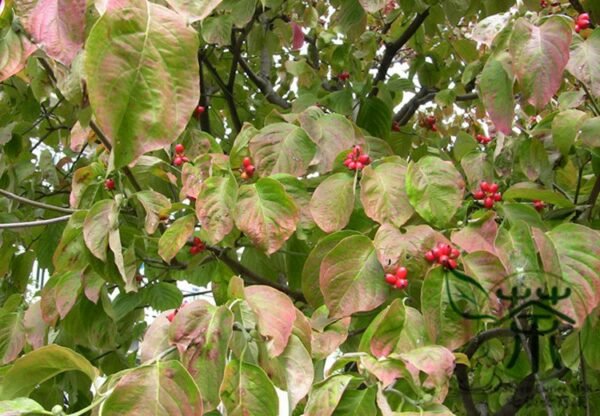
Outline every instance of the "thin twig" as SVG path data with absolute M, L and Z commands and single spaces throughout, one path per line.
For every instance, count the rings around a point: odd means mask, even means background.
M 25 222 L 12 223 L 8 223 L 0 224 L 0 229 L 26 228 L 52 224 L 61 222 L 68 221 L 71 215 L 64 215 L 66 216 L 57 217 L 49 219 L 33 221 Z
M 77 211 L 73 209 L 61 207 L 40 202 L 28 199 L 5 190 L 0 189 L 0 194 L 10 199 L 26 204 L 40 208 L 51 210 L 64 213 L 73 213 Z
M 591 103 L 593 108 L 592 109 L 595 115 L 595 116 L 599 117 L 600 115 L 600 109 L 597 103 L 596 102 L 594 97 L 589 90 L 586 85 L 582 82 L 580 82 L 580 84 L 584 90 Z
M 240 65 L 249 78 L 258 88 L 263 94 L 268 101 L 285 109 L 291 108 L 291 104 L 277 93 L 274 89 L 273 85 L 267 80 L 259 76 L 251 69 L 249 65 L 244 58 L 240 56 L 239 61 Z

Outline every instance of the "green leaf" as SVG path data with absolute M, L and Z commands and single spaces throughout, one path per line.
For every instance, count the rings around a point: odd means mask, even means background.
M 289 297 L 276 289 L 266 286 L 256 285 L 245 288 L 245 297 L 252 310 L 257 316 L 258 331 L 267 340 L 267 348 L 270 355 L 275 357 L 280 355 L 284 350 L 292 333 L 293 326 L 296 316 L 294 305 Z
M 114 165 L 118 168 L 128 165 L 147 152 L 164 148 L 173 142 L 183 131 L 199 99 L 199 69 L 197 57 L 198 43 L 197 32 L 187 25 L 185 19 L 163 6 L 146 1 L 136 0 L 125 3 L 124 7 L 109 8 L 94 25 L 87 39 L 85 69 L 90 102 L 99 125 L 113 145 Z
M 384 272 L 379 262 L 372 242 L 368 237 L 361 235 L 347 237 L 341 241 L 323 258 L 320 269 L 320 284 L 324 299 L 332 318 L 339 318 L 349 316 L 356 312 L 369 311 L 382 304 L 386 299 L 389 291 L 384 279 Z
M 479 83 L 482 99 L 486 109 L 497 130 L 507 135 L 511 133 L 513 121 L 515 105 L 513 95 L 513 85 L 514 81 L 511 75 L 505 69 L 502 63 L 492 55 L 488 60 L 482 71 Z
M 21 71 L 25 66 L 28 58 L 37 48 L 28 40 L 24 34 L 14 32 L 12 28 L 6 31 L 0 43 L 0 82 L 4 81 Z
M 380 10 L 386 6 L 387 0 L 359 0 L 359 1 L 361 5 L 365 10 L 366 11 L 370 13 L 374 13 Z
M 167 3 L 180 14 L 186 17 L 190 23 L 197 21 L 202 20 L 208 16 L 221 4 L 223 0 L 167 0 Z
M 0 414 L 4 416 L 16 416 L 34 414 L 47 414 L 51 415 L 52 413 L 46 411 L 40 404 L 33 400 L 28 398 L 17 398 L 17 399 L 6 401 L 0 401 Z
M 219 16 L 209 17 L 202 23 L 202 36 L 206 43 L 221 46 L 229 45 L 231 38 L 231 33 L 234 23 L 231 15 L 221 15 Z
M 369 326 L 362 337 L 359 349 L 362 351 L 368 352 L 378 358 L 385 357 L 394 351 L 401 335 L 401 332 L 404 327 L 406 311 L 403 302 L 399 299 L 395 299 L 392 303 L 379 313 Z M 411 325 L 415 324 L 411 322 Z
M 507 200 L 522 199 L 530 201 L 539 200 L 555 205 L 562 208 L 568 208 L 573 207 L 573 203 L 563 195 L 549 189 L 545 189 L 533 183 L 523 182 L 524 183 L 519 183 L 512 186 L 503 193 L 503 199 Z
M 324 301 L 320 286 L 320 268 L 322 260 L 340 241 L 349 236 L 359 234 L 355 231 L 345 230 L 324 237 L 317 243 L 308 256 L 304 264 L 301 281 L 303 293 L 307 300 L 314 308 L 322 305 Z
M 157 229 L 162 215 L 166 215 L 171 208 L 171 204 L 170 200 L 160 193 L 151 190 L 147 190 L 136 193 L 137 198 L 144 208 L 146 212 L 145 223 L 145 229 L 148 234 L 152 235 Z
M 250 139 L 249 146 L 250 152 L 255 163 L 257 171 L 262 176 L 268 176 L 272 174 L 283 173 L 287 173 L 296 176 L 302 176 L 306 174 L 309 166 L 316 152 L 316 145 L 303 129 L 292 124 L 284 123 L 276 123 L 267 126 L 260 130 L 255 136 Z
M 462 203 L 465 185 L 464 180 L 451 162 L 446 162 L 436 157 L 428 156 L 421 159 L 416 163 L 410 163 L 406 175 L 406 191 L 411 204 L 419 214 L 427 221 L 438 227 L 442 228 L 450 223 Z
M 279 402 L 275 388 L 263 370 L 259 367 L 233 358 L 227 365 L 224 378 L 220 391 L 220 396 L 228 415 L 235 416 L 277 416 L 279 408 L 278 402 Z
M 567 70 L 580 81 L 587 86 L 591 93 L 596 97 L 600 97 L 600 74 L 597 69 L 600 67 L 600 28 L 596 28 L 586 40 L 576 36 L 573 40 L 570 50 L 570 58 L 567 66 Z
M 348 223 L 353 210 L 355 201 L 354 177 L 347 173 L 337 173 L 323 180 L 314 192 L 310 202 L 310 210 L 315 223 L 324 231 L 328 233 L 338 231 L 345 227 Z M 336 198 L 331 197 L 335 194 Z
M 237 183 L 232 175 L 228 175 L 224 177 L 214 176 L 209 178 L 202 183 L 201 189 L 196 201 L 196 213 L 203 230 L 207 239 L 210 244 L 217 244 L 223 240 L 234 228 L 233 210 L 235 206 L 237 194 Z
M 153 308 L 160 311 L 164 311 L 170 309 L 175 309 L 181 305 L 183 298 L 182 293 L 176 285 L 164 282 L 159 282 L 150 286 L 144 293 L 144 300 Z
M 360 390 L 346 390 L 332 416 L 376 416 L 377 414 L 376 398 L 377 390 L 377 386 L 373 385 L 373 386 Z
M 360 107 L 356 122 L 359 127 L 363 128 L 373 136 L 386 140 L 389 138 L 392 124 L 392 109 L 383 101 L 376 97 L 370 97 L 365 100 Z
M 203 414 L 202 398 L 199 389 L 190 375 L 179 361 L 158 361 L 154 364 L 138 367 L 125 374 L 116 384 L 113 391 L 102 405 L 102 415 L 109 416 L 136 416 L 143 415 L 154 416 L 171 415 L 194 416 Z
M 58 318 L 64 319 L 74 305 L 80 293 L 82 284 L 79 272 L 63 272 L 52 276 L 43 288 L 41 292 L 41 310 L 44 321 L 51 326 L 55 326 Z
M 160 238 L 158 245 L 158 253 L 168 264 L 185 245 L 187 241 L 193 234 L 196 223 L 196 217 L 192 213 L 176 220 L 164 233 Z
M 16 360 L 4 375 L 5 380 L 10 380 L 10 383 L 4 383 L 0 384 L 0 399 L 5 400 L 28 396 L 34 389 L 38 385 L 51 378 L 66 371 L 79 371 L 83 373 L 92 381 L 96 378 L 97 370 L 82 356 L 67 348 L 56 345 L 48 345 L 28 353 Z
M 336 375 L 328 378 L 319 383 L 314 385 L 309 397 L 304 414 L 306 416 L 328 416 L 332 415 L 341 399 L 344 392 L 353 378 L 351 375 L 342 374 L 344 375 Z
M 511 274 L 523 272 L 536 272 L 540 270 L 538 262 L 537 253 L 533 239 L 531 227 L 523 220 L 518 219 L 511 224 L 510 229 L 504 224 L 499 230 L 495 243 L 497 254 L 505 267 Z
M 571 148 L 575 141 L 576 136 L 582 124 L 588 116 L 585 112 L 579 110 L 571 109 L 560 112 L 557 114 L 552 123 L 552 133 L 554 144 L 563 155 L 563 156 L 567 156 Z
M 13 312 L 9 313 L 4 313 L 0 315 L 0 363 L 3 365 L 11 362 L 16 359 L 23 349 L 26 338 L 22 312 Z
M 85 243 L 92 254 L 101 260 L 106 261 L 107 257 L 106 253 L 108 245 L 109 235 L 110 231 L 116 226 L 118 217 L 118 207 L 114 200 L 103 200 L 98 202 L 91 208 L 86 217 L 83 226 L 83 234 Z
M 527 101 L 539 109 L 546 105 L 558 90 L 563 79 L 563 72 L 569 60 L 569 47 L 572 37 L 572 29 L 564 20 L 558 17 L 548 19 L 539 27 L 533 25 L 523 18 L 518 19 L 514 27 L 510 41 L 509 49 L 512 58 L 514 71 Z
M 414 212 L 406 194 L 405 185 L 406 165 L 398 160 L 392 160 L 394 161 L 378 164 L 374 167 L 368 166 L 362 172 L 360 197 L 366 214 L 372 219 L 380 223 L 390 223 L 398 227 L 400 227 L 410 219 Z
M 289 397 L 290 410 L 295 409 L 296 405 L 308 394 L 312 386 L 314 378 L 314 368 L 310 353 L 296 335 L 292 335 L 289 340 L 288 344 L 280 357 L 280 361 L 285 374 L 286 386 Z
M 588 146 L 593 148 L 600 147 L 600 117 L 595 117 L 587 120 L 583 122 L 579 135 L 579 138 L 584 145 Z
M 237 206 L 234 212 L 235 223 L 239 230 L 243 232 L 250 238 L 254 245 L 270 254 L 276 252 L 294 232 L 299 220 L 299 209 L 278 181 L 270 178 L 262 178 L 252 185 L 245 185 L 239 188 Z

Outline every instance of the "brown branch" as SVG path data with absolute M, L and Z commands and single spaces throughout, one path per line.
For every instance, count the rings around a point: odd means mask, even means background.
M 588 215 L 588 219 L 591 219 L 594 208 L 600 194 L 600 175 L 598 175 L 595 182 L 589 197 L 588 202 L 589 208 Z
M 229 90 L 227 86 L 223 80 L 214 66 L 210 62 L 206 56 L 201 58 L 203 61 L 205 66 L 209 71 L 215 80 L 219 87 L 223 92 L 223 96 L 228 106 L 229 111 L 231 115 L 235 130 L 240 131 L 242 126 L 237 110 L 236 104 L 233 95 Z
M 250 67 L 244 58 L 240 56 L 239 63 L 242 68 L 251 81 L 252 81 L 263 94 L 268 101 L 284 109 L 288 109 L 291 108 L 291 104 L 283 98 L 275 91 L 273 86 L 271 82 L 257 75 Z
M 437 89 L 432 89 L 424 87 L 393 116 L 393 120 L 397 122 L 400 125 L 406 125 L 419 108 L 421 106 L 434 99 L 438 91 Z M 465 102 L 479 98 L 477 92 L 473 92 L 457 96 L 455 99 L 456 102 Z
M 43 203 L 25 198 L 5 190 L 0 189 L 0 194 L 10 199 L 26 204 L 40 208 L 46 209 L 47 210 L 51 210 L 64 213 L 73 213 L 77 211 L 73 209 L 61 207 Z
M 378 91 L 377 83 L 385 80 L 388 71 L 396 54 L 411 38 L 413 36 L 429 15 L 429 8 L 423 12 L 418 14 L 408 27 L 400 36 L 398 39 L 391 43 L 387 43 L 384 54 L 382 59 L 376 76 L 373 81 L 374 86 L 371 92 L 372 96 L 376 95 Z
M 512 397 L 498 412 L 496 412 L 494 416 L 513 416 L 529 401 L 535 396 L 535 385 L 536 383 L 535 372 L 527 376 L 518 384 Z
M 203 106 L 205 110 L 200 117 L 200 121 L 201 129 L 206 132 L 210 134 L 211 133 L 210 126 L 210 119 L 208 110 L 209 106 L 209 99 L 206 88 L 204 72 L 203 63 L 199 53 L 198 55 L 199 71 L 200 92 L 200 96 L 199 105 Z

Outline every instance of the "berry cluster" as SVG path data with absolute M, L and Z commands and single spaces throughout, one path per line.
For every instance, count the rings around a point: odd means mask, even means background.
M 245 180 L 250 178 L 254 175 L 255 171 L 255 167 L 252 163 L 252 161 L 250 157 L 245 157 L 242 162 L 242 169 L 241 178 Z
M 493 208 L 494 204 L 502 200 L 502 196 L 500 192 L 498 192 L 499 186 L 495 183 L 488 183 L 484 181 L 480 183 L 480 189 L 473 193 L 474 199 L 482 201 L 485 208 L 489 209 Z
M 189 159 L 184 155 L 185 149 L 185 147 L 180 143 L 175 146 L 175 151 L 176 155 L 173 160 L 173 164 L 178 167 L 182 165 L 186 162 L 189 162 Z
M 365 153 L 364 154 L 360 145 L 355 145 L 352 150 L 348 153 L 344 162 L 343 162 L 345 166 L 352 170 L 360 171 L 366 166 L 370 164 L 371 160 L 369 156 Z
M 434 132 L 438 131 L 436 123 L 437 121 L 435 117 L 435 116 L 429 115 L 421 121 L 420 125 Z
M 195 108 L 194 113 L 194 117 L 198 119 L 200 118 L 205 111 L 206 109 L 204 106 L 200 105 L 199 105 Z
M 200 253 L 206 249 L 206 245 L 197 237 L 194 237 L 192 245 L 190 248 L 189 252 L 193 255 Z
M 347 71 L 342 71 L 337 77 L 340 81 L 344 82 L 348 80 L 350 77 L 350 73 Z
M 396 269 L 394 273 L 388 273 L 384 276 L 387 283 L 399 289 L 405 289 L 408 285 L 408 280 L 406 279 L 408 272 L 406 268 L 401 266 Z
M 185 307 L 187 303 L 185 301 L 180 307 L 175 309 L 168 314 L 167 315 L 166 317 L 169 322 L 172 322 L 177 314 L 178 314 L 179 310 Z
M 456 269 L 457 265 L 456 259 L 460 256 L 460 251 L 457 249 L 452 247 L 448 244 L 442 243 L 438 243 L 436 247 L 429 251 L 425 253 L 425 258 L 428 262 L 432 263 L 436 263 L 441 265 L 446 268 L 451 270 Z
M 492 138 L 484 135 L 482 134 L 477 134 L 476 136 L 476 140 L 481 144 L 485 145 L 489 144 L 492 140 Z
M 540 212 L 544 210 L 546 206 L 544 202 L 540 200 L 534 200 L 533 203 L 533 207 L 534 207 L 536 211 Z
M 111 191 L 115 189 L 115 182 L 113 179 L 109 178 L 110 179 L 106 179 L 104 183 L 104 186 L 106 190 Z
M 546 0 L 540 0 L 540 6 L 542 9 L 548 7 L 548 4 Z
M 583 13 L 578 16 L 576 20 L 575 30 L 578 34 L 581 30 L 584 30 L 590 27 L 590 18 L 588 13 Z

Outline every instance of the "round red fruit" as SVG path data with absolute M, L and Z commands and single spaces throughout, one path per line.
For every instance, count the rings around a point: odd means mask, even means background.
M 449 259 L 446 265 L 446 267 L 452 270 L 456 269 L 457 265 L 457 262 L 453 259 Z
M 485 193 L 483 191 L 479 190 L 475 192 L 474 193 L 473 195 L 474 199 L 479 200 L 483 199 L 485 197 Z
M 246 172 L 242 172 L 240 176 L 242 180 L 247 180 L 249 177 L 247 173 Z
M 399 289 L 405 289 L 408 285 L 408 280 L 404 279 L 398 279 L 396 282 L 395 286 Z
M 439 248 L 437 247 L 436 247 L 431 250 L 431 251 L 435 258 L 438 259 L 442 254 Z
M 485 192 L 489 192 L 490 190 L 490 184 L 487 182 L 484 181 L 480 183 L 480 190 Z
M 174 158 L 173 163 L 176 166 L 180 166 L 184 163 L 184 159 L 182 157 L 178 156 Z
M 394 274 L 388 273 L 385 275 L 385 279 L 387 283 L 391 285 L 395 285 L 396 284 L 397 278 Z
M 499 185 L 495 183 L 491 183 L 489 187 L 489 192 L 494 193 L 496 193 L 498 191 L 499 187 Z
M 498 202 L 502 200 L 502 194 L 497 192 L 493 196 L 494 201 Z
M 252 161 L 250 157 L 244 157 L 242 163 L 244 167 L 248 167 L 248 166 L 252 165 Z
M 356 170 L 357 168 L 357 163 L 353 161 L 350 161 L 348 165 L 347 165 L 350 170 Z
M 444 243 L 440 243 L 438 244 L 438 248 L 439 250 L 441 255 L 450 255 L 451 251 L 451 249 L 450 245 Z
M 488 209 L 489 209 L 493 208 L 494 204 L 494 199 L 490 197 L 486 197 L 484 201 L 484 207 Z
M 108 180 L 107 178 L 104 184 L 104 185 L 107 190 L 111 191 L 115 189 L 115 184 L 114 180 L 109 178 Z
M 194 237 L 193 241 L 193 245 L 197 246 L 203 244 L 200 238 L 196 237 Z
M 450 257 L 452 259 L 454 259 L 459 257 L 460 255 L 460 251 L 458 249 L 454 248 L 451 250 Z
M 441 255 L 438 260 L 439 264 L 446 265 L 450 259 L 449 256 L 445 255 Z
M 249 165 L 245 167 L 245 172 L 249 175 L 247 176 L 252 177 L 255 171 L 255 166 L 253 165 Z
M 424 257 L 428 262 L 432 262 L 435 261 L 436 257 L 433 251 L 430 251 L 426 252 Z
M 184 145 L 182 144 L 176 144 L 175 148 L 175 152 L 178 154 L 180 154 L 184 153 L 185 149 Z
M 359 162 L 366 166 L 367 165 L 369 165 L 371 161 L 369 156 L 366 154 L 361 154 L 358 159 L 358 163 Z
M 198 106 L 197 106 L 194 112 L 195 116 L 198 117 L 199 117 L 205 112 L 206 108 L 204 106 L 200 105 Z
M 534 200 L 533 203 L 534 207 L 538 212 L 543 211 L 545 207 L 545 203 L 543 201 L 539 200 Z
M 365 167 L 364 166 L 360 161 L 356 161 L 358 162 L 355 162 L 355 169 L 357 170 L 361 170 Z
M 399 267 L 396 271 L 396 276 L 400 279 L 404 279 L 406 278 L 408 274 L 408 269 L 407 271 L 406 267 Z
M 577 23 L 575 26 L 575 30 L 578 34 L 581 30 L 581 28 L 579 24 Z
M 193 255 L 198 254 L 201 250 L 199 246 L 193 245 L 195 246 L 190 247 L 189 252 Z

